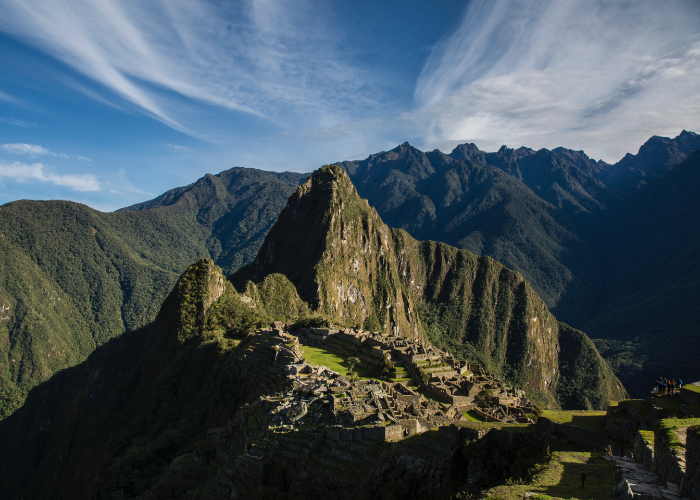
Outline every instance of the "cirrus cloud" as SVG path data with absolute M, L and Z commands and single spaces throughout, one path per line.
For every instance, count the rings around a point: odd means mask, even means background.
M 28 144 L 24 143 L 8 143 L 0 145 L 0 151 L 4 151 L 5 153 L 17 155 L 23 155 L 36 156 L 49 155 L 68 159 L 73 158 L 85 161 L 93 161 L 90 159 L 80 155 L 72 156 L 66 154 L 53 152 L 39 145 Z
M 39 145 L 35 145 L 22 143 L 9 143 L 0 145 L 0 150 L 10 154 L 21 155 L 27 155 L 38 156 L 45 155 L 50 153 L 50 151 L 43 147 Z
M 10 163 L 0 160 L 0 179 L 5 178 L 18 182 L 27 182 L 36 181 L 45 182 L 59 186 L 66 187 L 76 191 L 100 191 L 102 186 L 98 179 L 92 174 L 58 174 L 54 172 L 52 167 L 45 165 L 41 163 L 27 164 L 15 161 Z
M 378 106 L 373 74 L 348 63 L 352 56 L 342 42 L 338 32 L 330 28 L 324 17 L 326 9 L 322 4 L 306 1 L 290 3 L 279 0 L 247 0 L 240 2 L 211 2 L 204 0 L 156 0 L 152 2 L 132 2 L 120 0 L 39 0 L 28 3 L 23 0 L 3 0 L 3 14 L 0 18 L 0 29 L 50 54 L 101 86 L 100 93 L 107 89 L 141 111 L 177 130 L 199 137 L 211 138 L 200 129 L 208 128 L 202 117 L 207 115 L 207 106 L 241 113 L 284 125 L 289 112 L 325 126 L 340 121 L 349 109 L 371 103 Z M 92 89 L 76 83 L 76 88 L 100 99 Z
M 683 129 L 696 130 L 700 127 L 700 18 L 700 3 L 693 1 L 662 3 L 650 1 L 559 1 L 523 2 L 478 0 L 469 5 L 459 27 L 436 45 L 426 62 L 416 85 L 414 97 L 419 108 L 412 118 L 425 125 L 425 140 L 428 145 L 449 149 L 458 143 L 475 142 L 488 149 L 496 149 L 501 145 L 540 147 L 574 146 L 596 157 L 614 161 L 637 148 L 652 134 L 675 135 Z

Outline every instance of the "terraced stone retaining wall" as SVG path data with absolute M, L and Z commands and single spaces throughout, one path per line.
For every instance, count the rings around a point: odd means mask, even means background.
M 700 498 L 700 425 L 687 428 L 686 449 L 686 475 L 683 487 L 683 493 L 688 497 L 694 499 Z
M 700 405 L 700 392 L 690 390 L 684 387 L 680 391 L 680 396 L 687 404 L 694 405 Z
M 537 433 L 544 434 L 550 434 L 556 439 L 567 442 L 571 442 L 600 451 L 604 451 L 611 441 L 605 436 L 595 431 L 572 425 L 562 424 L 554 422 L 544 417 L 537 418 Z
M 634 457 L 636 462 L 653 471 L 655 471 L 654 458 L 653 433 L 650 431 L 639 431 L 636 436 L 634 450 Z M 652 435 L 648 437 L 643 433 L 648 433 Z
M 671 482 L 682 487 L 682 483 L 685 473 L 685 450 L 682 448 L 671 446 L 664 430 L 660 430 L 658 427 L 655 431 L 654 450 L 654 460 L 656 471 L 660 478 L 664 482 Z

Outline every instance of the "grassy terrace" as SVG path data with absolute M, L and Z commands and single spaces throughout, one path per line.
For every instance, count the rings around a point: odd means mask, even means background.
M 602 418 L 606 415 L 606 411 L 554 411 L 546 410 L 539 415 L 557 423 L 572 425 L 595 431 L 605 431 L 606 425 Z
M 654 444 L 654 432 L 652 431 L 640 430 L 638 431 L 637 431 L 642 437 L 645 441 L 649 442 L 652 447 Z
M 612 471 L 610 462 L 603 459 L 600 453 L 581 450 L 575 446 L 552 442 L 549 449 L 564 448 L 552 453 L 550 458 L 534 475 L 532 480 L 529 484 L 516 484 L 521 482 L 514 480 L 515 484 L 498 486 L 485 491 L 482 496 L 491 500 L 521 500 L 526 492 L 529 491 L 540 494 L 536 498 L 543 499 L 547 498 L 578 499 L 605 499 L 610 498 L 611 491 L 616 483 Z M 581 489 L 581 473 L 582 469 L 587 476 L 585 488 Z
M 683 388 L 688 390 L 691 391 L 700 393 L 700 386 L 696 385 L 684 385 Z
M 322 347 L 300 346 L 302 352 L 308 363 L 315 365 L 321 365 L 326 367 L 343 375 L 347 375 L 350 367 L 346 360 L 341 356 Z M 372 378 L 367 370 L 359 366 L 355 366 L 354 371 L 363 379 L 368 380 Z
M 682 448 L 686 447 L 681 442 L 676 431 L 679 429 L 686 428 L 692 426 L 700 425 L 700 419 L 696 418 L 689 418 L 681 419 L 672 418 L 661 420 L 657 425 L 657 430 L 665 436 L 668 442 L 670 447 Z

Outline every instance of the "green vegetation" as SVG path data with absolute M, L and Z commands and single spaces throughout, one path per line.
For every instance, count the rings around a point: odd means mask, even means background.
M 556 423 L 573 425 L 591 430 L 605 432 L 606 425 L 604 421 L 606 411 L 558 411 L 544 410 L 539 415 Z
M 430 378 L 430 377 L 429 373 L 424 370 L 420 365 L 416 364 L 414 364 L 414 368 L 415 368 L 421 383 L 423 384 L 427 384 Z
M 565 408 L 604 409 L 610 400 L 621 400 L 627 397 L 627 393 L 621 385 L 620 381 L 615 377 L 610 367 L 603 359 L 596 349 L 594 344 L 584 333 L 574 329 L 563 323 L 559 323 L 559 344 L 562 352 L 559 357 L 560 377 L 557 383 L 557 395 L 559 400 Z
M 679 429 L 700 425 L 700 418 L 670 418 L 660 420 L 657 424 L 655 431 L 661 434 L 670 447 L 675 448 L 684 448 L 685 446 L 680 440 L 676 431 Z
M 147 328 L 125 333 L 97 348 L 84 362 L 60 372 L 28 395 L 28 403 L 0 423 L 0 445 L 9 453 L 0 458 L 3 487 L 18 494 L 29 487 L 33 493 L 22 495 L 26 498 L 42 498 L 60 490 L 67 498 L 90 498 L 95 490 L 103 496 L 122 488 L 127 496 L 135 496 L 152 485 L 167 463 L 202 439 L 204 429 L 216 427 L 230 419 L 248 396 L 238 358 L 257 336 L 246 334 L 270 320 L 265 314 L 245 303 L 211 260 L 203 259 L 188 268 L 167 298 L 153 324 Z M 61 456 L 70 462 L 80 461 L 85 475 L 99 476 L 99 481 L 70 482 L 64 475 L 47 472 L 61 462 Z M 54 434 L 69 439 L 47 439 L 40 429 Z M 36 412 L 37 406 L 50 411 L 50 421 L 42 411 Z M 32 452 L 26 454 L 27 438 L 31 441 Z M 55 426 L 56 421 L 65 422 L 65 428 Z
M 376 367 L 376 370 L 379 376 L 383 378 L 388 378 L 391 374 L 392 370 L 394 369 L 393 365 L 390 360 L 386 356 L 382 356 L 379 361 Z M 407 374 L 404 369 L 400 373 Z
M 350 357 L 346 360 L 349 366 L 349 372 L 352 373 L 355 366 L 359 364 L 360 363 L 360 359 L 356 357 Z
M 531 480 L 522 484 L 503 485 L 488 489 L 483 494 L 485 498 L 496 500 L 521 500 L 527 491 L 542 493 L 537 498 L 586 499 L 595 500 L 609 498 L 616 481 L 611 471 L 610 462 L 603 459 L 601 454 L 584 451 L 554 451 L 547 462 L 542 466 L 536 468 Z M 586 474 L 585 488 L 581 489 L 581 473 L 582 469 Z
M 343 375 L 347 375 L 352 373 L 349 361 L 338 355 L 322 347 L 302 346 L 301 348 L 304 356 L 309 364 L 324 366 Z M 365 369 L 361 367 L 357 367 L 356 373 L 363 379 L 369 379 L 369 372 Z
M 235 168 L 215 176 L 207 175 L 192 185 L 171 191 L 154 200 L 115 213 L 102 213 L 76 203 L 61 201 L 19 201 L 0 206 L 0 311 L 5 307 L 0 319 L 0 419 L 15 410 L 31 388 L 60 370 L 83 361 L 95 348 L 125 331 L 137 329 L 153 321 L 161 305 L 182 272 L 193 262 L 202 257 L 213 257 L 226 275 L 252 259 L 266 233 L 303 176 L 297 175 L 293 184 L 279 179 L 285 175 L 246 169 Z M 285 304 L 274 304 L 269 313 L 276 317 Z
M 655 438 L 654 431 L 638 430 L 637 432 L 641 435 L 643 439 L 647 442 L 653 447 Z

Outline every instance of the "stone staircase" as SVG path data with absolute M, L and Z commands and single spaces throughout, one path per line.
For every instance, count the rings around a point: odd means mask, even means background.
M 636 498 L 644 500 L 689 500 L 691 499 L 683 497 L 679 486 L 671 482 L 663 482 L 659 475 L 653 472 L 642 465 L 637 463 L 631 458 L 617 456 L 605 457 L 613 462 L 619 469 L 622 475 L 622 480 L 616 487 L 613 492 L 613 498 L 621 500 L 632 500 Z

